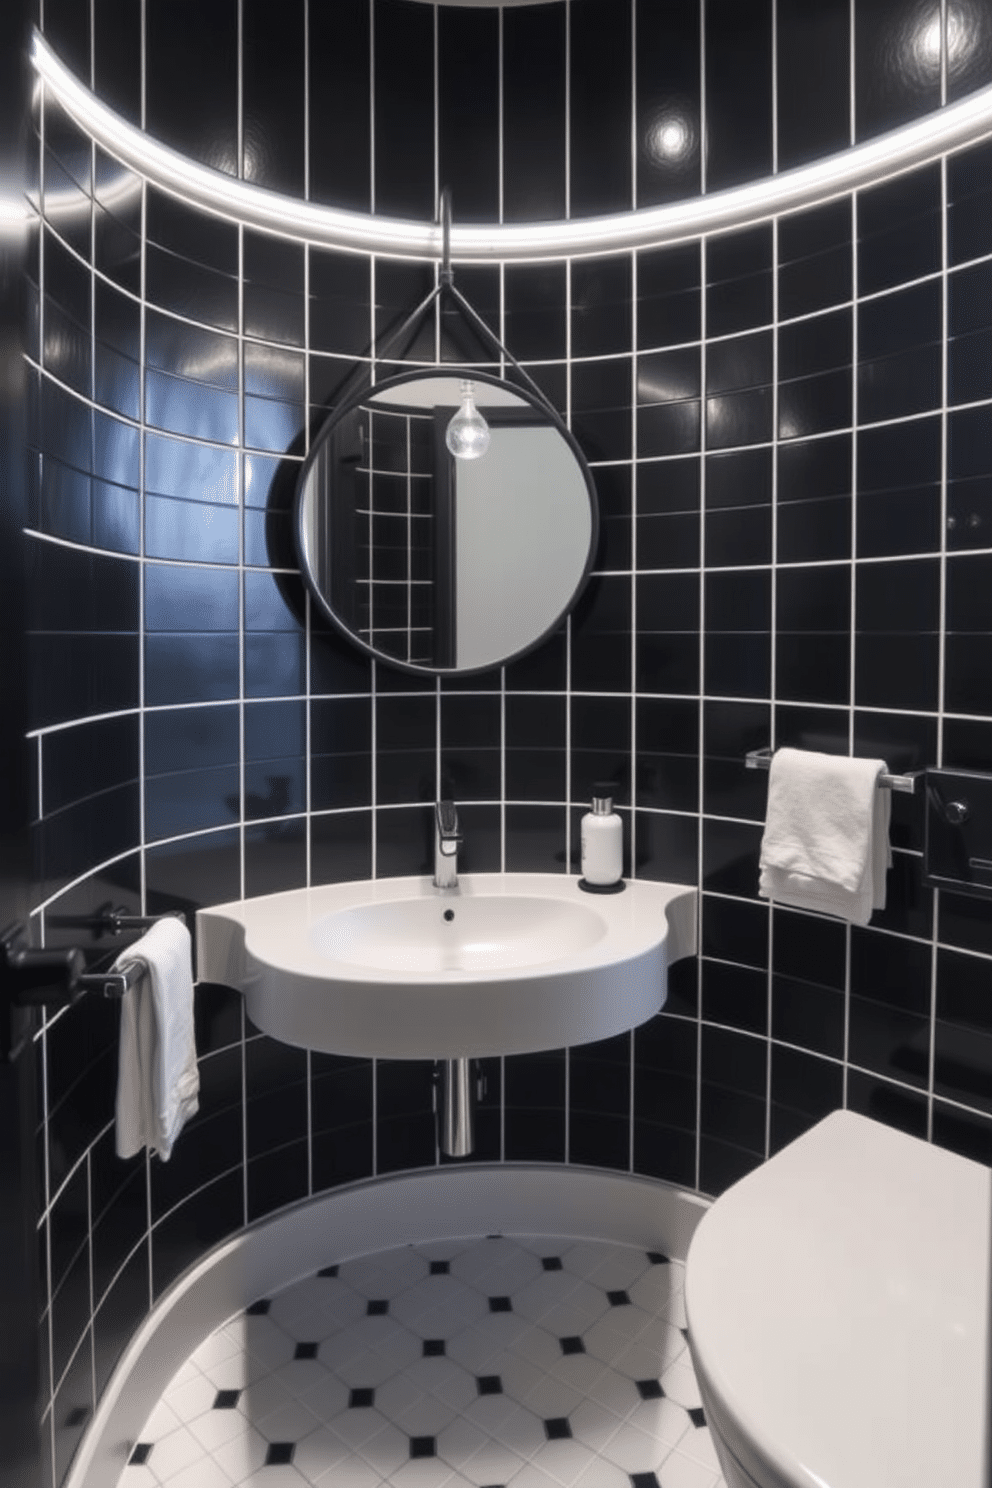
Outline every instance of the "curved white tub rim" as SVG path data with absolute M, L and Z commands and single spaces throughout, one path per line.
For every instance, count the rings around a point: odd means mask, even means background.
M 451 226 L 451 255 L 457 261 L 525 261 L 599 254 L 680 241 L 731 229 L 818 204 L 897 175 L 992 134 L 992 84 L 910 123 L 817 161 L 751 183 L 667 205 L 604 216 L 542 223 Z M 312 204 L 268 190 L 198 163 L 165 146 L 112 111 L 69 70 L 36 31 L 30 58 L 43 87 L 110 156 L 158 187 L 207 211 L 269 232 L 341 250 L 427 260 L 442 259 L 440 226 Z
M 301 1202 L 251 1224 L 207 1253 L 169 1288 L 142 1323 L 119 1360 L 75 1455 L 63 1488 L 114 1488 L 146 1419 L 180 1365 L 218 1326 L 254 1301 L 315 1273 L 321 1267 L 358 1255 L 418 1242 L 498 1233 L 586 1237 L 655 1249 L 683 1262 L 693 1233 L 711 1201 L 658 1179 L 594 1169 L 537 1164 L 479 1164 L 426 1169 L 358 1182 Z

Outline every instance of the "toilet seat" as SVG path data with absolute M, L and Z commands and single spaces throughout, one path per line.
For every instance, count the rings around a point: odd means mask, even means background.
M 990 1241 L 992 1232 L 992 1170 L 853 1113 L 838 1110 L 724 1193 L 699 1223 L 687 1256 L 685 1286 L 690 1348 L 709 1424 L 733 1488 L 988 1488 Z

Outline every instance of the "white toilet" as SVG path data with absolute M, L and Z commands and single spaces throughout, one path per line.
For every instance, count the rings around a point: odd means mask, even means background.
M 988 1488 L 990 1481 L 990 1280 L 992 1221 L 992 1170 L 850 1112 L 838 1110 L 724 1193 L 701 1220 L 687 1255 L 685 1285 L 689 1343 L 705 1411 L 728 1488 Z

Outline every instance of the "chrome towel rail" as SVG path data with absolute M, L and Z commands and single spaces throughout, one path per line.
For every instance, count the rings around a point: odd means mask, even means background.
M 879 787 L 907 794 L 915 794 L 917 781 L 925 772 L 915 771 L 900 775 L 887 773 L 880 774 L 878 782 Z M 745 756 L 745 766 L 749 769 L 769 770 L 774 751 L 769 747 L 749 751 Z

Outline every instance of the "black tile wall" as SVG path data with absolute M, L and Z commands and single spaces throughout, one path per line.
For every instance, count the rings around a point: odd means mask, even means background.
M 896 770 L 942 761 L 992 769 L 987 650 L 992 390 L 982 349 L 990 321 L 989 148 L 981 145 L 840 201 L 705 240 L 592 259 L 459 270 L 459 282 L 569 419 L 597 478 L 603 535 L 589 588 L 562 631 L 503 672 L 441 685 L 373 663 L 312 616 L 296 574 L 288 515 L 297 462 L 355 362 L 434 282 L 428 266 L 335 252 L 237 227 L 130 178 L 52 108 L 42 169 L 50 196 L 41 267 L 31 635 L 37 787 L 37 903 L 49 937 L 73 937 L 57 920 L 107 901 L 181 908 L 305 884 L 430 871 L 432 802 L 441 788 L 460 800 L 469 870 L 574 870 L 578 820 L 593 779 L 611 778 L 624 815 L 628 867 L 642 876 L 703 887 L 701 959 L 672 967 L 666 1010 L 631 1035 L 589 1046 L 487 1062 L 478 1159 L 592 1163 L 716 1193 L 841 1104 L 983 1160 L 992 1157 L 989 1033 L 979 994 L 992 945 L 979 904 L 922 887 L 918 801 L 894 799 L 889 905 L 866 930 L 766 905 L 756 894 L 767 777 L 743 767 L 747 750 L 778 743 L 884 755 Z M 45 5 L 48 39 L 118 110 L 191 157 L 298 198 L 429 221 L 440 185 L 452 186 L 456 220 L 550 220 L 661 204 L 806 163 L 937 106 L 926 11 L 898 2 L 845 4 L 736 6 L 711 0 L 669 11 L 643 0 L 451 11 L 395 0 L 291 3 L 277 29 L 261 3 L 224 4 L 206 16 L 148 0 L 143 41 L 132 8 L 101 0 L 90 9 Z M 36 1046 L 49 1091 L 39 1128 L 42 1254 L 53 1257 L 48 1374 L 58 1482 L 79 1436 L 78 1404 L 91 1403 L 149 1302 L 208 1247 L 256 1216 L 342 1183 L 437 1162 L 430 1063 L 352 1061 L 282 1048 L 245 1025 L 239 998 L 203 985 L 197 990 L 202 1109 L 168 1166 L 113 1156 L 114 1009 L 82 1004 L 48 1023 Z M 978 15 L 969 59 L 948 58 L 948 97 L 988 81 L 989 16 Z M 406 354 L 433 359 L 433 331 Z

